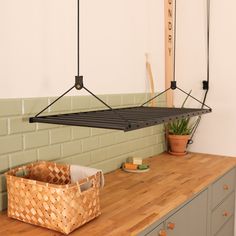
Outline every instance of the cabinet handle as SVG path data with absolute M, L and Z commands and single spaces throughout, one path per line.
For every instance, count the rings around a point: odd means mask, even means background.
M 229 186 L 226 184 L 224 184 L 223 189 L 225 190 L 229 190 Z
M 226 217 L 227 217 L 231 214 L 229 212 L 225 211 L 224 213 L 223 211 L 223 216 Z
M 174 230 L 175 226 L 175 224 L 170 222 L 169 224 L 168 222 L 167 228 L 171 230 Z
M 167 234 L 165 230 L 160 230 L 159 232 L 159 236 L 167 236 Z

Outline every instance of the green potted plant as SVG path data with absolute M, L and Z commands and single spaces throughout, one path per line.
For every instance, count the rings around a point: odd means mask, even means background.
M 169 151 L 171 154 L 181 156 L 186 154 L 186 150 L 188 142 L 189 138 L 190 140 L 190 135 L 193 129 L 193 125 L 194 124 L 190 125 L 190 118 L 182 118 L 184 119 L 177 120 L 169 123 L 167 129 L 168 127 L 168 141 L 170 150 Z
M 169 150 L 170 148 L 169 153 L 174 155 L 181 156 L 185 155 L 187 153 L 186 151 L 188 142 L 190 138 L 190 136 L 194 128 L 194 126 L 195 122 L 191 122 L 191 120 L 189 116 L 188 118 L 184 118 L 176 120 L 172 122 L 169 122 L 166 127 L 167 133 L 168 142 Z M 191 93 L 191 90 L 188 95 L 185 99 L 182 105 L 183 108 L 188 98 Z

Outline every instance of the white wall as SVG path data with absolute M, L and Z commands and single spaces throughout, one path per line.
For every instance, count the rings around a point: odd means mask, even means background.
M 123 93 L 147 91 L 147 81 L 145 71 L 145 52 L 151 53 L 157 91 L 163 90 L 164 80 L 164 43 L 163 0 L 81 0 L 81 71 L 85 78 L 85 85 L 97 94 L 108 93 Z M 30 97 L 57 96 L 73 84 L 76 71 L 76 0 L 0 0 L 0 83 L 0 98 L 17 97 Z M 236 156 L 235 142 L 236 138 L 236 130 L 234 122 L 236 118 L 235 100 L 236 96 L 235 68 L 236 40 L 235 26 L 236 18 L 234 11 L 236 4 L 235 0 L 229 0 L 225 2 L 218 0 L 212 0 L 211 19 L 210 90 L 207 102 L 213 109 L 213 113 L 203 116 L 202 122 L 196 134 L 191 150 L 226 155 Z M 177 0 L 178 8 L 177 55 L 177 75 L 178 85 L 188 91 L 193 88 L 193 95 L 199 98 L 203 97 L 201 81 L 206 78 L 206 0 Z M 176 101 L 182 101 L 183 98 L 176 97 Z
M 191 150 L 199 152 L 227 155 L 236 157 L 236 150 L 235 146 L 236 134 L 236 108 L 235 104 L 236 98 L 236 72 L 235 67 L 236 43 L 236 17 L 235 13 L 236 5 L 236 0 L 223 1 L 219 0 L 212 0 L 211 15 L 210 76 L 210 90 L 207 100 L 207 104 L 213 108 L 213 113 L 202 116 L 202 122 L 196 134 L 193 145 L 191 145 Z M 201 81 L 206 78 L 206 15 L 206 0 L 178 0 L 178 19 L 177 64 L 177 75 L 178 85 L 189 91 L 192 87 L 194 96 L 203 99 L 203 92 L 201 89 Z M 180 98 L 176 96 L 180 104 Z M 192 103 L 196 107 L 196 103 Z
M 1 83 L 0 90 L 0 98 L 57 96 L 73 85 L 75 76 L 77 72 L 76 44 L 77 30 L 76 32 L 77 0 L 0 0 L 0 79 Z M 145 52 L 150 53 L 153 64 L 153 69 L 156 80 L 156 89 L 160 91 L 163 87 L 164 73 L 164 49 L 163 0 L 80 0 L 81 4 L 81 72 L 84 76 L 86 86 L 96 94 L 140 92 L 148 91 L 148 85 L 145 70 Z M 75 90 L 74 94 L 79 94 Z

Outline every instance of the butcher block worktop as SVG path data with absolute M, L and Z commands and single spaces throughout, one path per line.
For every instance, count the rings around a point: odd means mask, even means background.
M 82 236 L 127 235 L 136 235 L 141 232 L 154 223 L 158 221 L 172 211 L 192 198 L 236 165 L 236 159 L 232 158 L 212 155 L 191 153 L 183 157 L 175 157 L 165 153 L 148 159 L 145 162 L 149 164 L 151 168 L 149 172 L 139 174 L 135 173 L 129 173 L 118 170 L 105 175 L 105 187 L 101 191 L 101 205 L 102 215 L 70 234 L 74 236 Z M 21 235 L 28 236 L 35 235 L 39 236 L 62 235 L 59 233 L 24 223 L 8 218 L 4 212 L 0 216 L 0 235 L 8 236 L 9 235 Z

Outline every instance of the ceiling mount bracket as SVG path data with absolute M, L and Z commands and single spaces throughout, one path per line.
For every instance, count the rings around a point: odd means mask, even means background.
M 75 76 L 75 88 L 78 90 L 80 90 L 84 87 L 83 82 L 83 76 Z
M 203 90 L 209 90 L 209 81 L 207 80 L 202 81 L 203 83 Z
M 175 90 L 177 87 L 177 81 L 171 81 L 171 87 L 169 87 L 173 90 Z

